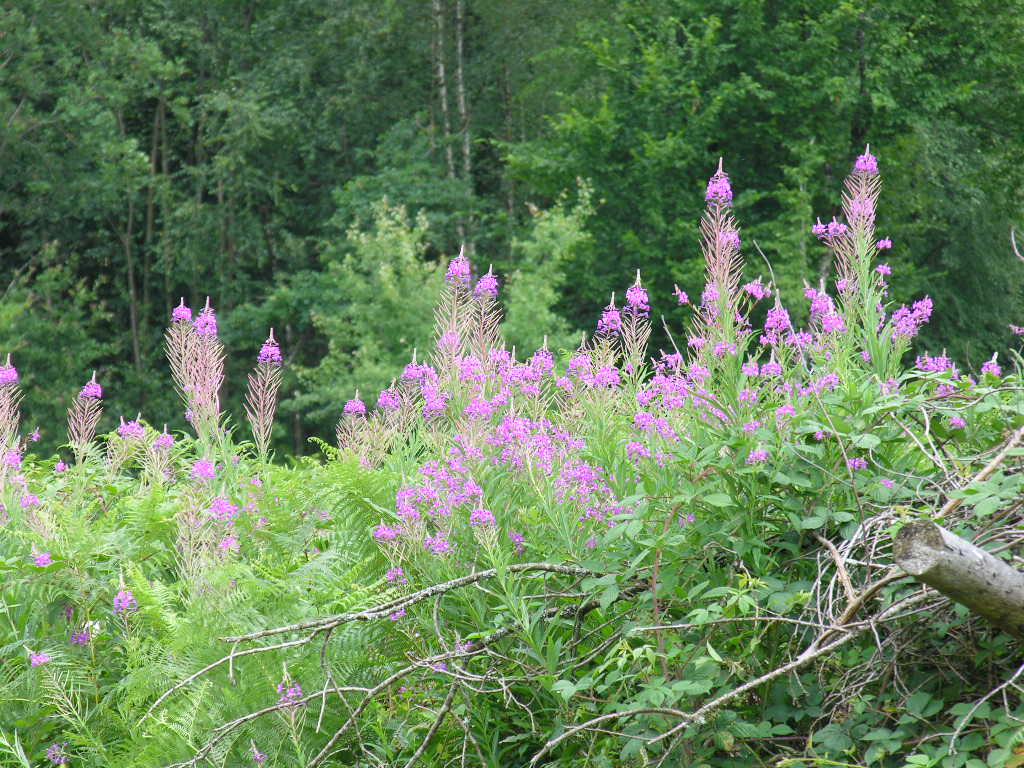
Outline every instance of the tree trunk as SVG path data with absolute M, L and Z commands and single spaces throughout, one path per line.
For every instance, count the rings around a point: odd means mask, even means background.
M 455 27 L 456 41 L 456 86 L 462 144 L 462 174 L 468 195 L 472 195 L 473 189 L 472 181 L 470 121 L 464 75 L 464 41 L 465 15 L 464 0 L 456 0 L 456 23 Z M 467 254 L 473 254 L 473 244 L 471 239 L 464 244 Z M 467 230 L 466 224 L 460 221 L 460 226 Z
M 442 129 L 447 169 L 449 178 L 455 179 L 455 166 L 452 146 L 450 141 L 451 127 L 448 99 L 446 64 L 444 16 L 443 0 L 432 0 L 432 9 L 434 20 L 435 44 L 434 48 L 435 60 L 435 73 L 437 82 Z
M 932 587 L 1015 637 L 1024 638 L 1024 573 L 1018 571 L 999 558 L 929 521 L 922 520 L 909 523 L 900 530 L 894 540 L 894 554 L 897 565 L 917 580 Z

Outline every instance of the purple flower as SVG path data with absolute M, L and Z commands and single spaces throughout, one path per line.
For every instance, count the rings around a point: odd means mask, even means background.
M 854 166 L 854 171 L 874 175 L 878 174 L 877 158 L 871 154 L 868 147 L 862 155 L 858 156 Z
M 102 398 L 102 388 L 95 380 L 95 375 L 92 380 L 85 384 L 79 393 L 79 397 L 86 399 L 93 399 L 98 400 Z
M 397 538 L 401 533 L 401 528 L 384 524 L 380 524 L 373 529 L 373 537 L 380 541 L 392 540 Z
M 717 287 L 712 283 L 707 283 L 701 295 L 701 305 L 707 307 L 718 301 L 720 294 Z
M 166 426 L 165 431 L 156 437 L 153 443 L 153 447 L 158 450 L 168 449 L 174 445 L 175 441 L 174 437 L 170 434 L 166 432 Z
M 768 450 L 759 449 L 755 449 L 750 452 L 746 460 L 746 464 L 751 465 L 767 462 L 769 455 Z
M 22 457 L 18 450 L 11 449 L 5 452 L 3 458 L 3 463 L 10 468 L 17 469 L 21 467 L 22 461 Z
M 822 332 L 827 333 L 841 332 L 845 331 L 845 325 L 842 315 L 831 313 L 823 316 L 821 321 L 822 325 Z
M 880 481 L 882 485 L 888 488 L 894 487 L 894 481 L 888 478 L 882 478 Z
M 498 295 L 498 280 L 490 270 L 479 279 L 474 289 L 474 294 L 479 297 L 489 296 L 493 298 Z
M 87 629 L 80 632 L 72 632 L 70 636 L 70 642 L 73 644 L 86 645 L 91 641 L 91 637 Z
M 597 326 L 599 332 L 611 335 L 617 334 L 621 330 L 622 326 L 621 314 L 613 302 L 605 308 L 599 321 Z
M 66 470 L 67 466 L 61 459 L 54 466 L 54 472 L 58 474 L 62 473 Z
M 30 654 L 30 663 L 32 667 L 41 666 L 51 661 L 51 657 L 44 652 L 36 654 Z
M 218 544 L 218 548 L 221 552 L 222 555 L 226 555 L 239 552 L 240 544 L 237 538 L 233 535 L 229 534 L 222 539 Z
M 388 617 L 391 621 L 396 622 L 405 616 L 406 616 L 406 610 L 404 607 L 398 609 L 394 612 L 390 613 Z
M 0 366 L 0 386 L 12 386 L 17 384 L 19 379 L 17 370 L 14 366 L 10 364 L 10 357 L 8 356 L 7 362 Z
M 983 363 L 981 370 L 982 374 L 990 374 L 996 377 L 1000 377 L 1002 374 L 1002 369 L 996 361 L 996 355 L 993 355 L 992 359 Z
M 46 567 L 52 563 L 52 555 L 48 552 L 44 552 L 33 555 L 33 560 L 36 566 L 41 568 Z
M 880 264 L 875 268 L 875 272 L 883 276 L 887 276 L 891 275 L 892 270 L 888 264 Z
M 918 369 L 925 372 L 942 372 L 948 370 L 954 370 L 955 368 L 953 361 L 944 355 L 940 356 L 925 356 L 917 356 L 915 364 Z
M 446 278 L 449 282 L 454 283 L 468 284 L 471 272 L 471 267 L 469 262 L 461 252 L 457 257 L 450 262 L 446 274 Z
M 55 743 L 48 747 L 46 754 L 47 759 L 52 763 L 56 765 L 66 765 L 68 760 L 63 750 L 67 743 L 68 742 L 62 743 Z
M 962 429 L 966 427 L 967 423 L 963 417 L 954 415 L 949 417 L 948 422 L 949 428 L 954 429 Z
M 131 420 L 125 423 L 122 418 L 121 424 L 117 429 L 118 436 L 125 440 L 130 439 L 142 439 L 145 434 L 145 430 L 138 420 Z
M 250 753 L 253 761 L 259 764 L 265 763 L 269 756 L 265 753 L 263 753 L 256 747 L 255 743 L 252 743 Z
M 1009 328 L 1012 334 L 1020 336 L 1024 334 L 1024 327 L 1019 326 L 1011 324 Z
M 138 607 L 138 603 L 131 591 L 122 589 L 118 591 L 113 602 L 114 612 L 121 615 L 136 611 Z
M 745 423 L 742 428 L 744 432 L 749 434 L 754 432 L 762 426 L 762 421 L 754 419 L 753 421 Z
M 300 684 L 285 680 L 277 685 L 277 692 L 281 695 L 277 703 L 290 706 L 296 706 L 300 704 L 303 696 L 302 690 Z
M 377 407 L 386 410 L 396 410 L 400 408 L 401 402 L 397 393 L 390 389 L 385 389 L 378 395 Z
M 40 506 L 41 502 L 38 496 L 34 494 L 27 493 L 22 495 L 20 502 L 20 506 L 23 508 L 28 508 Z
M 861 457 L 855 457 L 848 459 L 847 464 L 850 469 L 855 471 L 859 470 L 866 469 L 868 465 L 866 460 Z
M 196 480 L 209 480 L 215 478 L 215 467 L 213 463 L 204 459 L 194 461 L 191 472 L 192 478 Z
M 395 567 L 387 571 L 385 575 L 387 581 L 397 584 L 407 584 L 408 580 L 404 573 L 404 570 L 400 567 Z
M 216 315 L 207 298 L 206 305 L 194 322 L 195 334 L 202 336 L 210 336 L 215 337 L 218 331 L 217 326 Z
M 424 548 L 436 555 L 443 555 L 451 552 L 453 548 L 447 539 L 441 535 L 433 536 L 428 535 L 424 540 Z
M 39 429 L 37 428 L 28 436 L 29 442 L 37 442 L 41 439 L 41 435 Z
M 439 662 L 431 665 L 431 669 L 437 672 L 448 672 L 448 665 L 444 662 Z
M 877 249 L 882 250 L 891 249 L 892 244 L 891 239 L 885 238 L 879 240 L 875 243 Z
M 761 284 L 761 278 L 759 278 L 755 281 L 749 282 L 743 286 L 743 290 L 750 295 L 756 300 L 760 300 L 769 296 L 771 292 L 769 288 Z
M 689 303 L 688 295 L 677 286 L 679 285 L 674 285 L 674 289 L 673 294 L 677 299 L 678 305 L 684 305 Z
M 491 511 L 485 508 L 476 508 L 471 511 L 469 521 L 472 526 L 480 526 L 495 525 L 496 523 L 495 517 Z
M 192 312 L 190 308 L 184 304 L 184 298 L 182 297 L 178 306 L 173 309 L 171 315 L 172 322 L 192 322 Z
M 515 531 L 510 530 L 508 533 L 509 538 L 515 546 L 517 555 L 521 555 L 525 550 L 525 537 Z
M 626 291 L 626 297 L 628 306 L 639 314 L 645 315 L 650 311 L 648 292 L 640 285 L 638 277 L 638 282 L 631 286 Z
M 819 240 L 825 240 L 837 238 L 846 234 L 847 230 L 846 225 L 834 219 L 827 224 L 822 224 L 819 218 L 816 224 L 812 226 L 812 232 Z
M 720 159 L 719 167 L 715 174 L 709 179 L 706 190 L 706 202 L 711 204 L 725 207 L 731 205 L 733 197 L 733 193 L 729 182 L 728 175 L 722 170 L 722 163 Z
M 781 331 L 791 329 L 791 321 L 787 310 L 781 306 L 768 310 L 764 328 L 770 331 Z
M 343 411 L 345 414 L 357 416 L 362 416 L 366 414 L 366 406 L 357 396 L 346 402 Z
M 618 386 L 620 382 L 619 372 L 614 366 L 603 366 L 595 373 L 592 379 L 592 383 L 594 386 L 614 388 Z
M 651 454 L 650 450 L 644 443 L 636 441 L 631 441 L 626 444 L 626 452 L 628 457 L 634 464 L 638 463 L 643 458 L 650 458 Z
M 775 415 L 777 420 L 782 420 L 786 418 L 791 418 L 795 416 L 795 410 L 793 404 L 786 404 L 776 409 Z
M 257 357 L 257 364 L 268 364 L 278 366 L 282 365 L 282 358 L 279 346 L 273 335 L 273 329 L 271 329 L 270 334 L 266 341 L 262 344 Z
M 221 522 L 232 522 L 238 515 L 238 507 L 230 502 L 226 497 L 217 497 L 209 504 L 209 511 L 212 517 Z

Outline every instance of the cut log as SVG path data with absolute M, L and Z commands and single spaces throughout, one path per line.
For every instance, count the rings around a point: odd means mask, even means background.
M 1024 574 L 990 553 L 959 537 L 930 521 L 920 520 L 906 524 L 894 538 L 894 555 L 897 565 L 909 575 L 966 607 L 1015 637 L 1024 638 Z

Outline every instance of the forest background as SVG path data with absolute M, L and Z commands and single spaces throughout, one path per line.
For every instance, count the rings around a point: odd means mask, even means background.
M 674 286 L 699 294 L 703 270 L 697 226 L 705 182 L 723 155 L 732 177 L 745 239 L 763 250 L 785 304 L 803 293 L 803 275 L 831 276 L 832 265 L 809 233 L 815 216 L 835 215 L 847 162 L 869 142 L 885 163 L 886 189 L 878 224 L 892 237 L 893 300 L 929 294 L 943 309 L 917 340 L 916 351 L 948 352 L 975 370 L 1023 319 L 1024 266 L 1011 255 L 1010 231 L 1024 222 L 1024 3 L 910 0 L 833 2 L 664 0 L 399 0 L 107 1 L 15 0 L 0 11 L 0 349 L 13 352 L 24 380 L 26 422 L 57 425 L 86 371 L 97 369 L 107 394 L 108 426 L 141 410 L 151 424 L 184 428 L 183 414 L 166 382 L 161 335 L 178 297 L 198 308 L 208 297 L 222 314 L 229 365 L 246 367 L 273 326 L 287 361 L 278 448 L 297 455 L 311 435 L 329 436 L 343 404 L 360 387 L 370 399 L 430 337 L 432 308 L 447 260 L 464 244 L 474 261 L 507 276 L 505 338 L 532 351 L 543 328 L 555 348 L 576 347 L 579 329 L 592 327 L 610 285 L 626 285 L 640 268 L 657 313 Z M 240 413 L 241 388 L 228 392 L 228 409 Z M 64 437 L 44 430 L 42 448 L 54 448 Z M 766 269 L 747 256 L 752 276 Z

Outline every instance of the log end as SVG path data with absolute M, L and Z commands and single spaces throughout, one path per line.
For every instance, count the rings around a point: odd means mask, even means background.
M 893 552 L 896 563 L 909 575 L 918 576 L 926 572 L 935 561 L 935 553 L 940 552 L 944 545 L 941 528 L 929 520 L 915 520 L 904 525 L 897 534 L 893 543 Z

